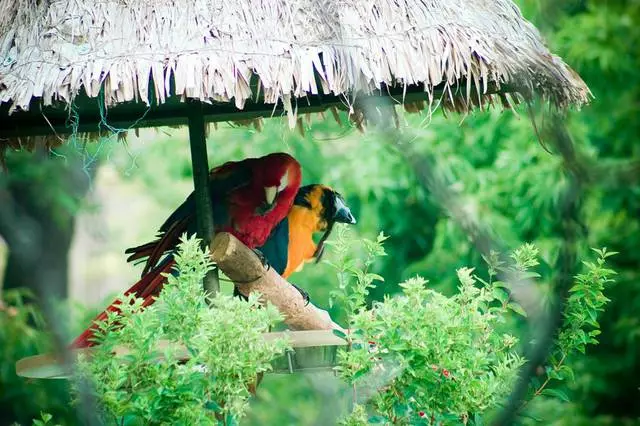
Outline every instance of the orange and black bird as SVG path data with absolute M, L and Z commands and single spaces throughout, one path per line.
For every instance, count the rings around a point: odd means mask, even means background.
M 301 187 L 296 196 L 290 212 L 274 229 L 264 245 L 258 248 L 265 258 L 269 265 L 285 278 L 302 268 L 306 262 L 319 261 L 325 248 L 324 243 L 329 236 L 335 223 L 355 224 L 356 220 L 340 193 L 325 185 L 319 184 L 312 184 Z M 324 232 L 317 245 L 314 241 L 314 234 Z M 308 294 L 300 288 L 294 285 L 300 292 L 308 303 Z M 243 297 L 238 291 L 234 287 L 234 295 Z
M 229 232 L 251 249 L 264 245 L 275 226 L 286 217 L 290 210 L 301 183 L 301 166 L 291 155 L 283 153 L 274 153 L 261 157 L 228 162 L 211 170 L 209 176 L 209 186 L 212 203 L 215 232 Z M 141 279 L 125 292 L 144 299 L 143 307 L 152 304 L 167 279 L 162 274 L 171 272 L 174 262 L 172 254 L 176 248 L 183 233 L 191 235 L 196 233 L 196 210 L 194 193 L 191 193 L 187 198 L 169 217 L 160 228 L 157 239 L 149 243 L 129 249 L 125 253 L 130 254 L 128 261 L 147 259 Z M 72 342 L 72 347 L 85 347 L 92 345 L 93 324 Z M 108 311 L 119 312 L 117 300 L 94 320 L 105 320 Z M 165 259 L 159 260 L 168 253 Z

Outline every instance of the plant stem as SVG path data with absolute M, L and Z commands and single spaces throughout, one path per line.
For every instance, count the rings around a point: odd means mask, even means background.
M 546 380 L 542 383 L 534 393 L 533 397 L 531 399 L 523 401 L 523 402 L 518 411 L 520 411 L 525 408 L 527 404 L 537 396 L 540 396 L 542 392 L 550 381 L 551 379 L 549 375 L 547 374 Z M 564 362 L 566 357 L 566 353 L 564 353 L 558 363 L 553 366 L 553 371 L 557 371 L 562 366 Z
M 539 396 L 546 386 L 550 380 L 550 376 L 548 374 L 546 379 L 540 387 L 536 390 L 534 394 L 535 396 Z M 562 366 L 564 361 L 566 357 L 566 353 L 565 353 L 557 364 L 553 366 L 553 370 L 556 371 Z

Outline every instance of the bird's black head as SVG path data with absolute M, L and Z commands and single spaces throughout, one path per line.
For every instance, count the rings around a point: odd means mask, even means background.
M 316 231 L 322 231 L 324 232 L 318 244 L 314 256 L 318 263 L 324 249 L 324 243 L 329 236 L 335 223 L 355 224 L 356 220 L 341 194 L 326 185 L 318 184 L 305 185 L 299 189 L 294 202 L 294 205 L 306 208 L 314 212 L 317 218 L 317 222 Z

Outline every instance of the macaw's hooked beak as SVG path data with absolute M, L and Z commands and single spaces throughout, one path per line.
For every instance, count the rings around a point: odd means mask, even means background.
M 264 187 L 265 193 L 265 199 L 268 205 L 272 205 L 273 204 L 278 192 L 278 188 L 275 186 L 272 186 L 268 187 Z
M 352 224 L 356 224 L 356 220 L 350 210 L 340 196 L 336 196 L 335 201 L 335 212 L 334 221 L 340 223 Z

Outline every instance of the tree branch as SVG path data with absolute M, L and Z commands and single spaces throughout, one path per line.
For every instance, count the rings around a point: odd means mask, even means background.
M 240 292 L 246 296 L 253 292 L 260 292 L 263 305 L 270 301 L 285 317 L 284 322 L 293 330 L 320 330 L 343 329 L 333 321 L 327 312 L 310 303 L 306 305 L 301 293 L 283 278 L 273 269 L 266 269 L 256 254 L 236 238 L 228 233 L 218 233 L 211 244 L 211 257 L 221 270 L 228 277 L 237 285 Z

